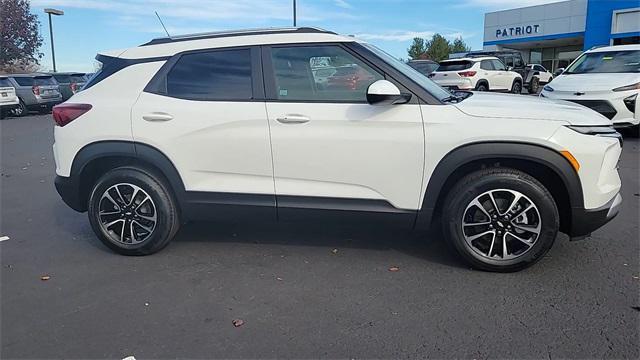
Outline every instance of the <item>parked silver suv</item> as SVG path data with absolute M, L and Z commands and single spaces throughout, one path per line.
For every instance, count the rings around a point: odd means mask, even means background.
M 71 72 L 67 72 L 63 73 L 59 72 L 57 73 L 50 73 L 58 83 L 64 101 L 66 101 L 83 87 L 86 81 L 84 73 Z
M 63 102 L 58 83 L 51 75 L 43 74 L 13 74 L 8 76 L 9 80 L 14 88 L 19 99 L 19 105 L 14 111 L 15 116 L 24 116 L 30 111 L 38 111 L 42 113 L 50 112 L 53 106 Z

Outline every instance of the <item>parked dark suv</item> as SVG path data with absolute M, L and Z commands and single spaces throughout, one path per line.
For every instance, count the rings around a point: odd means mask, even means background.
M 512 71 L 519 73 L 524 81 L 523 87 L 527 89 L 529 93 L 534 94 L 538 92 L 540 86 L 539 79 L 537 76 L 537 71 L 531 69 L 527 69 L 526 64 L 524 61 L 520 52 L 513 50 L 515 51 L 476 51 L 468 53 L 467 56 L 471 57 L 478 56 L 493 56 L 499 58 Z
M 68 72 L 65 73 L 59 72 L 55 73 L 50 73 L 55 79 L 59 85 L 59 89 L 64 101 L 66 101 L 83 87 L 86 81 L 85 75 L 84 73 Z

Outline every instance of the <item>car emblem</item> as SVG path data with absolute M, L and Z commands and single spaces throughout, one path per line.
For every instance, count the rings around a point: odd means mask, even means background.
M 579 96 L 585 95 L 585 92 L 578 92 L 580 91 L 576 92 L 575 91 L 574 95 Z

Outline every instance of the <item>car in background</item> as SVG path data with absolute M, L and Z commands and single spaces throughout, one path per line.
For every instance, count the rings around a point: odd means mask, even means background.
M 565 68 L 557 68 L 553 74 L 555 78 L 556 77 L 560 75 L 564 72 Z
M 38 73 L 34 74 L 13 74 L 6 76 L 12 84 L 19 99 L 19 106 L 12 112 L 17 116 L 22 116 L 27 115 L 29 111 L 38 111 L 42 113 L 50 112 L 53 106 L 63 102 L 63 98 L 60 92 L 58 83 L 51 75 Z
M 437 70 L 429 75 L 431 79 L 441 86 L 453 90 L 497 91 L 508 92 L 520 94 L 522 90 L 523 80 L 521 76 L 517 72 L 509 71 L 505 65 L 496 57 L 468 57 L 456 59 L 446 60 L 441 61 Z
M 539 79 L 537 76 L 537 71 L 531 69 L 527 69 L 526 64 L 524 61 L 520 52 L 516 50 L 504 50 L 502 51 L 474 51 L 467 54 L 468 57 L 494 56 L 501 60 L 507 67 L 511 71 L 519 73 L 523 80 L 523 87 L 531 94 L 537 94 L 539 90 Z
M 356 90 L 365 89 L 370 84 L 373 79 L 370 73 L 361 67 L 355 64 L 338 67 L 331 77 L 329 77 L 326 82 L 326 89 L 331 90 Z
M 4 118 L 5 114 L 7 114 L 15 109 L 19 104 L 19 100 L 16 94 L 15 89 L 12 84 L 7 77 L 0 76 L 0 119 Z
M 586 51 L 570 64 L 560 76 L 556 77 L 552 84 L 546 85 L 539 96 L 550 99 L 559 99 L 571 101 L 590 108 L 612 121 L 615 128 L 631 128 L 634 135 L 638 137 L 639 131 L 640 117 L 637 111 L 640 88 L 640 45 L 620 45 L 596 48 Z
M 530 71 L 534 71 L 537 72 L 537 76 L 540 84 L 546 84 L 552 81 L 554 76 L 554 74 L 549 71 L 543 66 L 539 64 L 529 64 L 525 67 Z
M 85 74 L 76 72 L 58 72 L 54 73 L 49 74 L 54 77 L 58 84 L 64 101 L 68 100 L 72 96 L 82 88 L 86 82 Z
M 427 76 L 432 73 L 439 67 L 439 63 L 431 60 L 411 60 L 407 62 L 408 65 L 415 69 L 419 72 L 426 76 Z

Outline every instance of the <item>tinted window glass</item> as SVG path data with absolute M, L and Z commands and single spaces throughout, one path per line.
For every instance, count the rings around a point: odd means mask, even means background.
M 494 68 L 492 62 L 489 60 L 482 60 L 481 63 L 481 69 L 486 70 L 494 70 Z
M 45 77 L 35 77 L 34 80 L 34 85 L 58 85 L 52 76 L 47 76 Z
M 34 84 L 34 79 L 31 77 L 14 77 L 16 78 L 12 78 L 21 86 L 33 86 Z
M 640 51 L 601 51 L 603 52 L 583 53 L 565 72 L 565 74 L 580 73 L 640 73 Z
M 53 75 L 53 76 L 59 84 L 60 83 L 69 83 L 71 82 L 70 77 L 69 75 Z
M 168 74 L 166 80 L 167 94 L 172 97 L 195 100 L 248 100 L 252 98 L 252 88 L 251 57 L 249 49 L 206 52 L 182 55 Z
M 506 68 L 504 64 L 499 60 L 491 60 L 495 69 L 500 71 L 502 70 L 506 70 Z
M 438 67 L 437 71 L 455 71 L 468 69 L 468 68 L 472 67 L 473 63 L 473 62 L 469 61 L 465 61 L 464 60 L 460 61 L 448 61 L 440 63 L 439 67 Z
M 8 79 L 4 78 L 0 78 L 0 87 L 13 87 L 11 83 L 10 83 Z
M 507 57 L 505 57 L 502 59 L 506 65 L 506 66 L 510 66 L 513 67 L 514 65 L 513 57 L 509 56 Z
M 518 68 L 524 67 L 523 66 L 524 64 L 522 58 L 519 56 L 515 56 L 514 59 L 514 66 Z
M 306 101 L 341 101 L 366 102 L 366 90 L 371 83 L 384 78 L 382 75 L 338 46 L 302 46 L 300 47 L 284 47 L 272 48 L 272 61 L 275 75 L 276 95 L 279 100 Z

